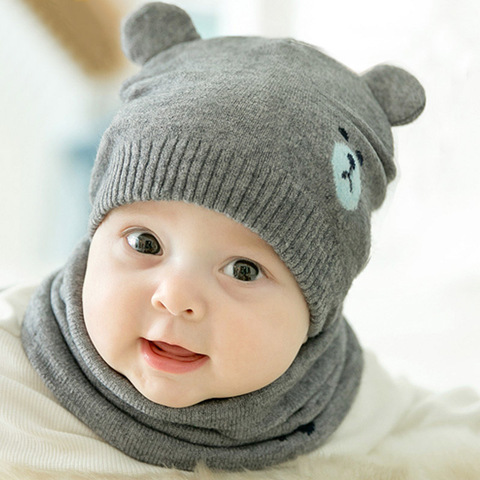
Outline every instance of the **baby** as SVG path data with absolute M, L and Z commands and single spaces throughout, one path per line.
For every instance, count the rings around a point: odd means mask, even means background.
M 6 291 L 0 341 L 5 345 L 0 376 L 7 400 L 1 417 L 6 426 L 0 437 L 0 457 L 7 475 L 25 478 L 46 472 L 48 478 L 75 478 L 78 471 L 92 478 L 338 478 L 463 478 L 458 472 L 478 473 L 480 410 L 477 396 L 466 392 L 439 397 L 391 379 L 361 346 L 342 314 L 342 304 L 354 278 L 364 268 L 370 252 L 370 213 L 383 203 L 387 185 L 395 176 L 391 127 L 411 122 L 424 110 L 424 90 L 414 76 L 396 67 L 382 64 L 359 76 L 315 48 L 290 39 L 227 37 L 201 40 L 187 14 L 175 6 L 153 2 L 136 11 L 123 25 L 123 46 L 128 57 L 143 68 L 122 86 L 123 105 L 103 137 L 92 174 L 90 231 L 61 270 L 50 277 L 34 292 Z M 22 411 L 20 422 L 13 419 L 12 411 Z

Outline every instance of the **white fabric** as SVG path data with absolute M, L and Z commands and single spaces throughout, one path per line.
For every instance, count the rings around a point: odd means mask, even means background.
M 213 473 L 201 468 L 192 473 L 164 469 L 144 464 L 130 458 L 107 444 L 57 403 L 30 365 L 23 351 L 20 334 L 24 310 L 35 286 L 11 288 L 0 295 L 0 479 L 81 479 L 85 478 L 106 479 L 140 478 L 200 480 L 295 479 L 388 479 L 437 480 L 480 479 L 480 397 L 470 389 L 460 389 L 440 394 L 434 394 L 416 387 L 404 380 L 394 380 L 382 368 L 371 353 L 365 353 L 365 369 L 359 394 L 348 416 L 329 442 L 314 453 L 267 471 L 242 473 Z

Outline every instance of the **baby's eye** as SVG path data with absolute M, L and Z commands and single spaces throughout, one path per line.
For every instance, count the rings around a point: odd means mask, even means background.
M 228 275 L 236 279 L 241 281 L 248 282 L 256 280 L 263 277 L 263 274 L 259 266 L 258 266 L 253 262 L 249 260 L 244 259 L 240 259 L 231 262 L 224 268 L 224 272 Z
M 133 249 L 142 254 L 157 255 L 163 252 L 160 243 L 153 234 L 147 232 L 139 231 L 135 231 L 130 233 L 126 237 L 128 243 Z

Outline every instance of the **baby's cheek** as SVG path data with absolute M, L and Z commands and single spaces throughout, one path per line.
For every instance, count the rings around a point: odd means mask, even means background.
M 98 351 L 98 344 L 101 337 L 100 333 L 102 329 L 101 321 L 98 319 L 102 318 L 101 312 L 98 312 L 94 306 L 96 302 L 92 302 L 92 300 L 88 294 L 84 300 L 83 312 L 85 324 L 87 332 L 92 342 Z
M 103 358 L 105 350 L 110 340 L 111 330 L 109 323 L 110 313 L 107 308 L 98 289 L 91 287 L 93 286 L 86 280 L 83 292 L 83 313 L 86 330 L 95 348 Z

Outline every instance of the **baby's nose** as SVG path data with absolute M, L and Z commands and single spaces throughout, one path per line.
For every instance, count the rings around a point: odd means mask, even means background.
M 180 272 L 174 272 L 164 275 L 159 281 L 156 289 L 152 296 L 151 302 L 154 308 L 161 311 L 165 311 L 176 317 L 183 317 L 192 320 L 199 320 L 205 315 L 206 309 L 206 298 L 202 288 L 202 281 L 195 275 L 190 275 Z

